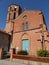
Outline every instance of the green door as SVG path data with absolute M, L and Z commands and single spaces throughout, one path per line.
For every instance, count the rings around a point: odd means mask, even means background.
M 23 41 L 22 39 L 22 50 L 27 50 L 28 52 L 29 48 L 28 50 L 29 43 L 28 39 L 24 39 Z

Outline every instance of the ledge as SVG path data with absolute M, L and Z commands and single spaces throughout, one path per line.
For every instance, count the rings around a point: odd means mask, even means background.
M 35 56 L 31 56 L 27 55 L 29 56 L 25 55 L 19 55 L 13 54 L 13 60 L 15 58 L 16 59 L 20 59 L 24 60 L 35 61 L 40 62 L 49 63 L 49 57 L 43 57 Z

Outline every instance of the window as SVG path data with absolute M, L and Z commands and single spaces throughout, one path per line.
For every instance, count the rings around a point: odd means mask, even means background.
M 27 15 L 24 15 L 23 18 L 26 19 L 27 17 Z
M 27 17 L 27 15 L 24 15 L 23 18 Z
M 14 20 L 16 17 L 16 13 L 14 13 Z
M 24 31 L 24 23 L 22 23 L 22 31 Z
M 16 8 L 14 8 L 14 11 L 16 11 Z
M 12 13 L 9 13 L 9 20 L 13 19 L 12 18 Z
M 26 29 L 27 31 L 28 29 L 28 23 L 27 21 L 25 25 Z
M 27 30 L 28 30 L 28 22 L 24 23 L 22 23 L 22 31 Z
M 13 19 L 13 15 L 12 11 L 9 15 L 9 19 L 12 20 Z

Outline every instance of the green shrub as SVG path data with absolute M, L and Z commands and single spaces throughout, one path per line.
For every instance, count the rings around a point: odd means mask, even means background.
M 17 54 L 20 55 L 28 55 L 28 52 L 26 51 L 21 50 L 20 52 L 19 50 Z
M 49 57 L 49 50 L 46 54 L 46 57 Z
M 40 56 L 45 57 L 49 57 L 49 52 L 46 50 L 39 50 L 38 52 L 37 50 L 37 55 Z
M 3 51 L 3 55 L 7 55 L 7 51 Z

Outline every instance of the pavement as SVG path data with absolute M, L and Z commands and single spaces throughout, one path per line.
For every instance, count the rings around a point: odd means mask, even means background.
M 6 59 L 7 60 L 0 60 L 0 65 L 49 65 L 49 63 L 44 63 L 40 62 L 32 61 L 20 60 L 15 60 L 15 59 L 12 61 L 10 61 Z
M 0 65 L 26 65 L 26 64 L 15 62 L 13 62 L 5 60 L 0 60 Z

